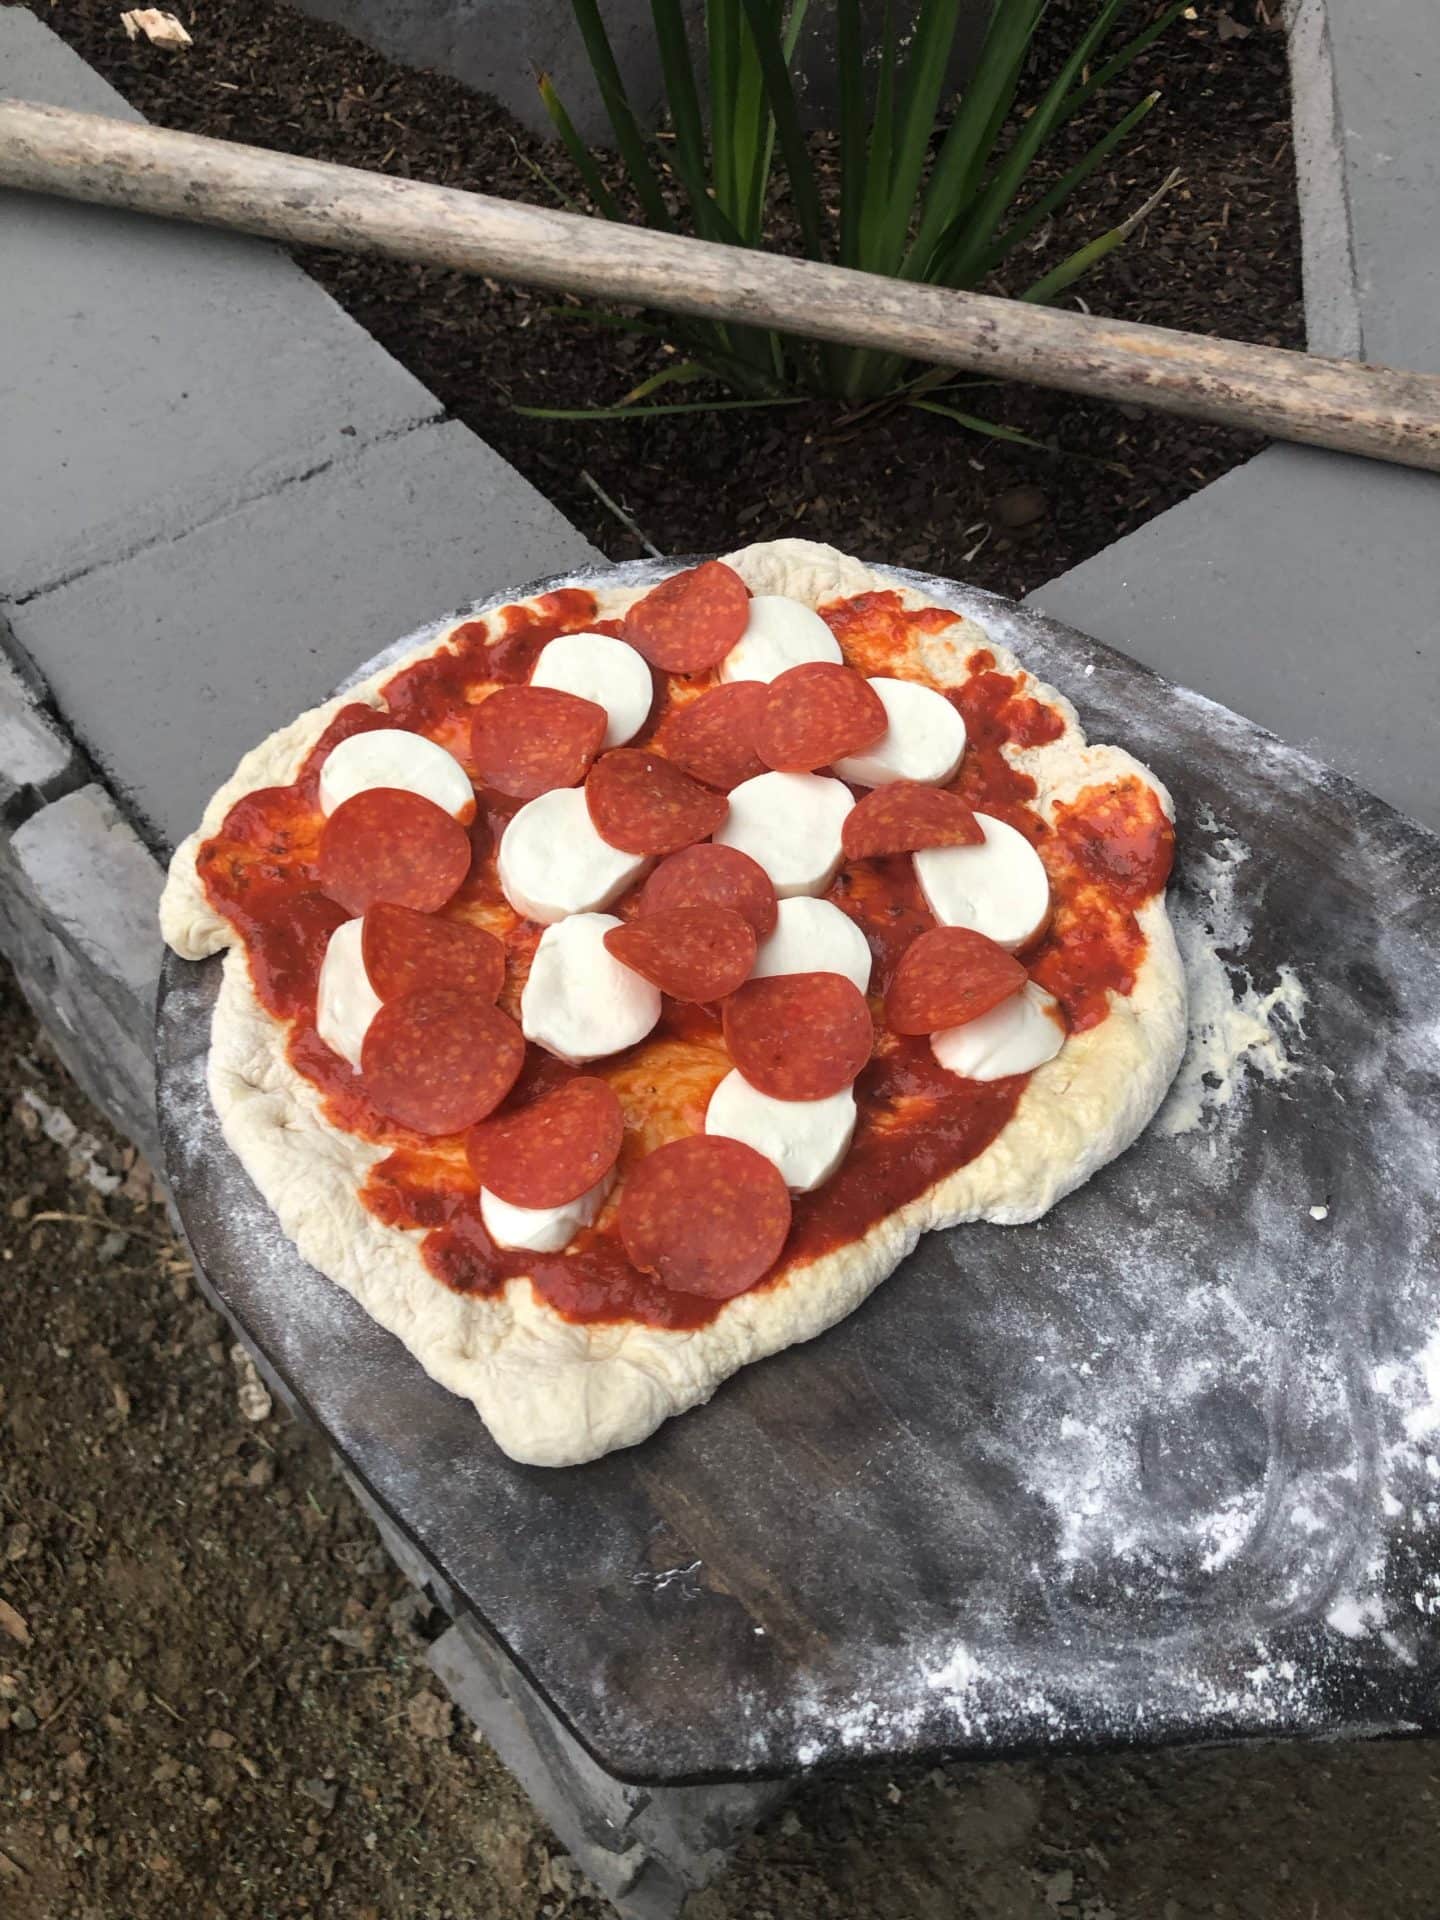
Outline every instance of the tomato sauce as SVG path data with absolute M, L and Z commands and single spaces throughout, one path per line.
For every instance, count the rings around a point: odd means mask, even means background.
M 358 701 L 342 708 L 291 783 L 242 798 L 197 857 L 207 895 L 243 939 L 258 999 L 289 1027 L 288 1059 L 319 1091 L 331 1122 L 384 1150 L 361 1186 L 363 1204 L 386 1225 L 423 1234 L 423 1258 L 438 1282 L 464 1294 L 492 1295 L 523 1274 L 556 1312 L 581 1323 L 633 1320 L 671 1329 L 697 1328 L 715 1317 L 720 1303 L 671 1292 L 629 1264 L 615 1228 L 615 1201 L 560 1255 L 505 1252 L 486 1233 L 463 1139 L 425 1139 L 387 1119 L 368 1101 L 361 1076 L 322 1041 L 314 1024 L 317 977 L 329 937 L 346 914 L 318 890 L 319 767 L 331 747 L 354 732 L 394 723 L 427 735 L 467 762 L 471 709 L 498 686 L 525 682 L 548 639 L 580 630 L 616 633 L 619 622 L 597 621 L 594 595 L 577 586 L 457 627 L 436 655 L 396 674 L 383 686 L 384 710 Z M 1036 844 L 1052 880 L 1052 922 L 1026 959 L 1031 975 L 1057 997 L 1076 1032 L 1104 1020 L 1111 994 L 1130 991 L 1145 948 L 1135 910 L 1166 884 L 1174 835 L 1151 789 L 1135 776 L 1084 791 L 1047 823 L 1035 808 L 1035 780 L 1010 764 L 1005 750 L 1038 746 L 1061 736 L 1066 721 L 980 648 L 966 658 L 962 683 L 946 692 L 967 721 L 967 752 L 953 786 L 973 807 L 1006 820 Z M 849 1241 L 984 1151 L 1011 1118 L 1028 1076 L 985 1084 L 958 1080 L 936 1064 L 927 1039 L 890 1035 L 877 1011 L 900 957 L 917 934 L 934 925 L 906 857 L 843 866 L 827 897 L 862 928 L 875 959 L 871 994 L 879 1025 L 876 1052 L 856 1083 L 858 1129 L 844 1164 L 817 1193 L 797 1197 L 784 1258 L 763 1286 Z M 577 1070 L 530 1046 L 515 1097 L 532 1099 L 579 1071 L 604 1074 L 620 1097 L 628 1125 L 618 1173 L 665 1141 L 700 1130 L 710 1094 L 729 1068 L 716 1011 L 667 1001 L 659 1025 L 636 1049 Z M 497 884 L 496 843 L 519 803 L 479 786 L 469 874 L 443 915 L 485 927 L 507 945 L 507 977 L 499 1004 L 514 1017 L 541 929 L 513 913 Z M 820 609 L 852 663 L 865 673 L 915 678 L 914 638 L 943 632 L 954 620 L 944 609 L 906 610 L 899 594 L 881 590 Z M 714 676 L 692 676 L 662 685 L 644 735 L 651 735 L 671 706 L 695 697 Z M 639 886 L 613 910 L 634 914 Z

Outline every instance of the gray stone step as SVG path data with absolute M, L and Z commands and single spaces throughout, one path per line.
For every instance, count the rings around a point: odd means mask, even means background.
M 1029 603 L 1110 643 L 1159 672 L 1255 719 L 1289 742 L 1309 748 L 1403 811 L 1440 831 L 1440 477 L 1308 449 L 1276 447 L 1234 470 L 1130 536 L 1032 594 Z

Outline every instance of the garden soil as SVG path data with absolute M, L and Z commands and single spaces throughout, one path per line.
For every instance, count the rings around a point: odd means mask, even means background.
M 954 402 L 1056 449 L 1048 453 L 997 443 L 915 409 L 855 417 L 836 401 L 763 412 L 690 413 L 642 422 L 545 423 L 517 414 L 516 405 L 570 408 L 616 403 L 666 360 L 653 342 L 556 318 L 554 295 L 397 263 L 306 252 L 303 263 L 379 340 L 614 559 L 634 557 L 641 542 L 594 490 L 597 486 L 659 551 L 685 555 L 793 533 L 1018 596 L 1073 566 L 1259 449 L 1259 438 L 1144 411 L 1006 384 L 961 391 Z M 1130 73 L 1066 128 L 1036 180 L 1048 185 L 1136 100 L 1158 88 L 1162 98 L 1134 138 L 1077 192 L 1059 221 L 998 276 L 991 290 L 1014 293 L 1136 209 L 1176 169 L 1183 177 L 1135 235 L 1072 293 L 1096 313 L 1283 346 L 1304 346 L 1282 0 L 1234 0 L 1173 24 Z M 276 0 L 208 0 L 180 10 L 195 40 L 182 55 L 124 37 L 117 0 L 51 0 L 36 11 L 156 123 L 498 195 L 555 204 L 537 169 L 571 192 L 579 188 L 563 157 L 455 80 L 394 65 L 337 28 L 310 21 Z M 1093 12 L 1092 0 L 1052 0 L 1022 98 L 1035 98 Z M 1129 32 L 1158 9 L 1147 0 L 1127 15 Z

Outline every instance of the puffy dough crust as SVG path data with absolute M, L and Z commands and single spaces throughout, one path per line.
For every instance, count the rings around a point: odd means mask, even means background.
M 208 1084 L 227 1140 L 303 1258 L 348 1291 L 446 1387 L 471 1400 L 502 1450 L 519 1461 L 543 1465 L 579 1464 L 646 1438 L 665 1418 L 702 1403 L 739 1367 L 823 1332 L 855 1309 L 913 1248 L 923 1231 L 979 1220 L 1012 1225 L 1033 1220 L 1131 1144 L 1155 1112 L 1180 1062 L 1186 1029 L 1185 977 L 1162 897 L 1140 910 L 1147 950 L 1132 994 L 1112 997 L 1110 1015 L 1034 1073 L 1008 1126 L 982 1154 L 848 1245 L 789 1274 L 780 1284 L 727 1302 L 709 1325 L 689 1333 L 637 1325 L 580 1327 L 555 1315 L 520 1277 L 493 1300 L 460 1296 L 436 1281 L 421 1260 L 422 1233 L 385 1227 L 362 1206 L 357 1189 L 380 1151 L 328 1124 L 318 1094 L 285 1060 L 284 1029 L 257 1001 L 243 950 L 205 898 L 194 868 L 196 851 L 245 792 L 289 781 L 340 705 L 360 699 L 379 705 L 378 682 L 444 645 L 448 629 L 367 683 L 297 719 L 247 755 L 174 857 L 161 906 L 162 931 L 175 952 L 195 960 L 229 946 L 212 1031 Z M 899 584 L 822 544 L 789 540 L 751 546 L 726 557 L 755 592 L 782 592 L 811 604 Z M 1010 755 L 1038 783 L 1037 805 L 1047 814 L 1088 785 L 1133 771 L 1154 789 L 1173 818 L 1170 796 L 1152 774 L 1119 748 L 1086 745 L 1069 701 L 1025 674 L 1028 692 L 1060 709 L 1067 724 L 1059 740 Z M 966 658 L 977 646 L 989 647 L 1001 672 L 1024 674 L 1022 666 L 976 624 L 957 615 L 954 626 L 918 641 L 917 662 L 940 681 L 963 679 Z M 597 588 L 603 618 L 622 613 L 643 589 L 606 590 Z M 925 605 L 924 596 L 900 587 L 906 605 Z

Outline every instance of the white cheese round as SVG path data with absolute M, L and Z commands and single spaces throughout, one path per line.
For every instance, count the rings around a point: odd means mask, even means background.
M 608 750 L 626 743 L 641 729 L 649 714 L 655 693 L 649 665 L 636 649 L 616 637 L 584 632 L 556 637 L 541 651 L 531 677 L 531 685 L 559 689 L 603 707 L 609 719 L 601 750 Z
M 578 912 L 548 927 L 538 943 L 521 1000 L 521 1025 L 525 1037 L 573 1064 L 606 1056 L 638 1043 L 650 1032 L 661 1014 L 661 995 L 655 987 L 611 955 L 604 944 L 604 934 L 622 923 L 615 917 L 604 913 Z
M 747 680 L 769 682 L 793 666 L 815 661 L 843 663 L 843 654 L 832 632 L 818 614 L 800 602 L 780 595 L 756 595 L 750 599 L 747 625 L 738 642 L 720 665 L 720 677 L 727 681 Z
M 869 681 L 887 711 L 888 729 L 869 749 L 835 763 L 834 772 L 845 781 L 873 788 L 902 780 L 934 785 L 944 784 L 956 773 L 964 754 L 967 729 L 962 715 L 945 697 L 929 687 L 909 681 L 880 677 Z
M 841 781 L 810 773 L 770 772 L 741 783 L 730 794 L 729 814 L 713 836 L 715 842 L 732 846 L 753 858 L 769 875 L 778 897 L 823 894 L 833 879 L 842 859 L 841 828 L 855 801 Z
M 868 992 L 872 965 L 871 949 L 862 931 L 848 915 L 828 901 L 798 895 L 778 901 L 776 927 L 758 947 L 751 978 L 810 972 L 834 972 L 851 979 L 861 993 Z
M 507 1203 L 485 1188 L 480 1191 L 480 1208 L 482 1220 L 493 1241 L 502 1248 L 547 1253 L 561 1251 L 581 1229 L 594 1223 L 615 1181 L 613 1168 L 589 1191 L 561 1206 L 546 1208 L 523 1208 Z
M 361 1063 L 361 1052 L 365 1036 L 382 1003 L 374 991 L 362 959 L 363 918 L 357 917 L 343 923 L 330 937 L 319 973 L 316 1024 L 321 1039 L 358 1071 Z
M 1044 927 L 1049 911 L 1049 881 L 1044 865 L 1030 842 L 1008 823 L 978 812 L 975 817 L 984 832 L 984 844 L 927 849 L 912 855 L 916 876 L 929 908 L 941 924 L 975 929 L 1011 952 L 1024 946 Z
M 856 1123 L 856 1104 L 851 1087 L 820 1100 L 789 1101 L 772 1098 L 753 1087 L 738 1070 L 733 1070 L 716 1086 L 705 1115 L 705 1133 L 734 1139 L 752 1147 L 775 1165 L 789 1189 L 798 1192 L 810 1192 L 830 1178 L 847 1154 Z
M 960 1077 L 980 1081 L 990 1081 L 1034 1070 L 1058 1054 L 1067 1036 L 1056 999 L 1031 980 L 1023 988 L 975 1020 L 940 1031 L 931 1036 L 932 1051 L 941 1067 Z
M 554 789 L 527 802 L 513 815 L 500 840 L 497 875 L 506 898 L 517 912 L 546 926 L 569 915 L 592 912 L 608 906 L 639 878 L 647 866 L 646 858 L 621 851 L 602 839 L 592 824 L 583 788 Z
M 318 801 L 326 817 L 354 795 L 376 788 L 400 789 L 420 795 L 456 817 L 473 815 L 475 792 L 466 771 L 450 753 L 426 737 L 404 729 L 379 729 L 350 736 L 336 745 L 321 764 Z

